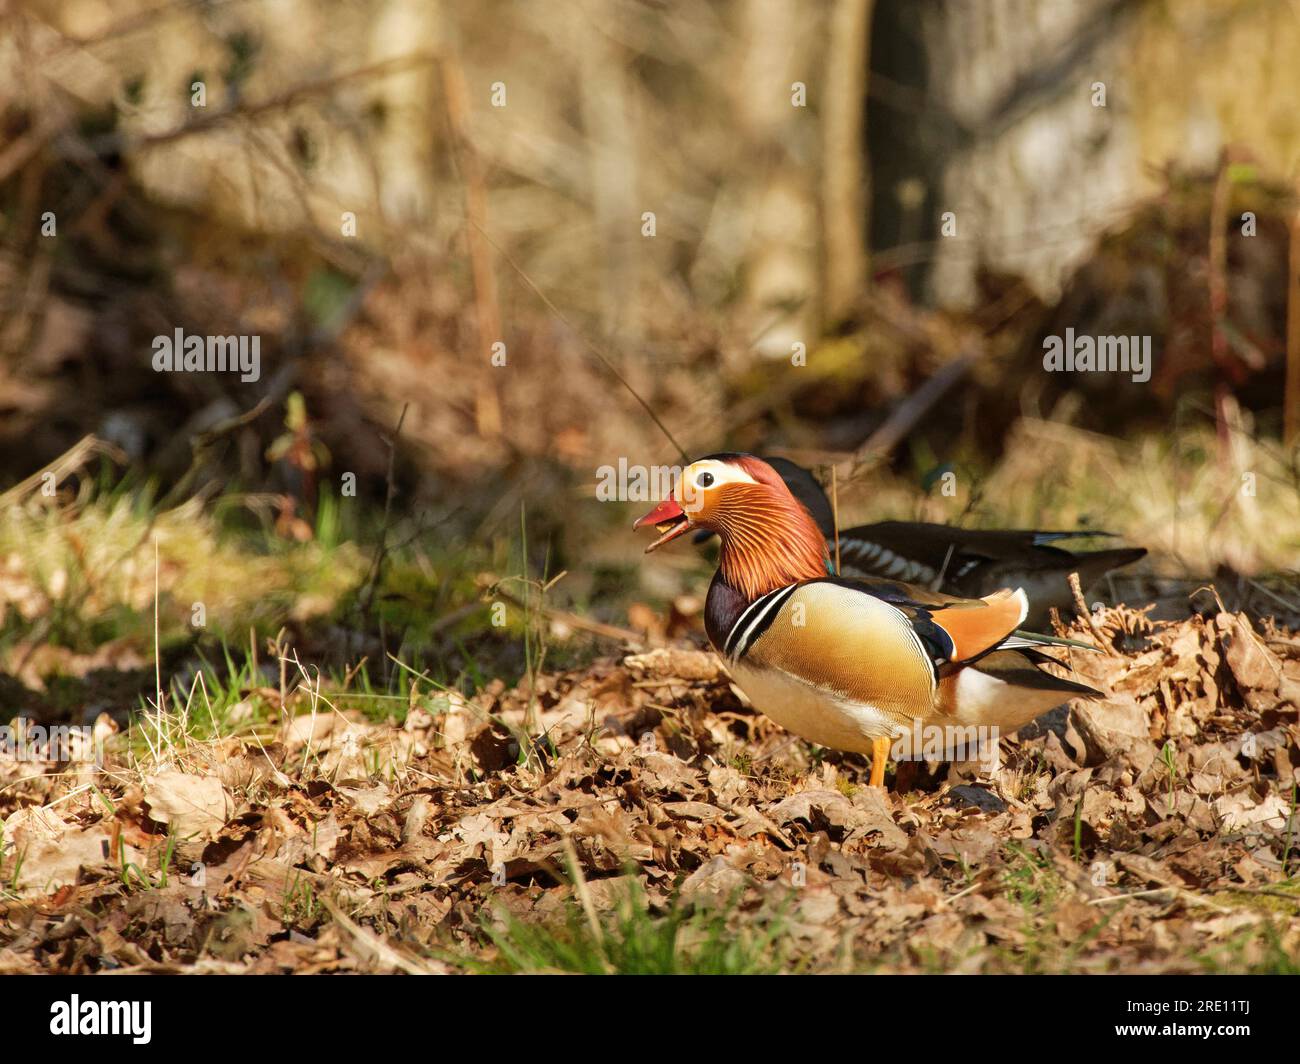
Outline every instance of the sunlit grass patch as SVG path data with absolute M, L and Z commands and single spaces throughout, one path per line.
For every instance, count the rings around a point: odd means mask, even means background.
M 1007 846 L 1009 861 L 1002 880 L 1005 893 L 1012 900 L 1027 908 L 1050 906 L 1061 893 L 1060 875 L 1052 868 L 1050 859 L 1045 855 L 1033 852 L 1015 843 Z
M 1070 899 L 1070 888 L 1047 854 L 1033 851 L 1017 843 L 1006 846 L 1007 863 L 1000 879 L 1005 896 L 1021 908 L 1020 941 L 1013 947 L 1006 946 L 995 949 L 990 970 L 1021 972 L 1028 974 L 1053 972 L 1064 973 L 1080 970 L 1088 946 L 1105 928 L 1114 914 L 1099 909 L 1094 923 L 1075 938 L 1065 938 L 1057 926 L 1058 907 Z
M 10 508 L 0 526 L 0 575 L 5 611 L 0 633 L 0 647 L 31 639 L 85 653 L 110 640 L 126 640 L 136 651 L 153 648 L 155 602 L 161 643 L 189 640 L 200 632 L 242 639 L 251 627 L 270 630 L 289 619 L 302 621 L 328 614 L 359 580 L 365 568 L 361 551 L 351 543 L 289 542 L 262 535 L 238 535 L 225 532 L 209 508 L 195 498 L 169 509 L 158 509 L 146 493 L 96 493 L 87 490 L 72 504 L 58 505 L 36 496 Z
M 1246 888 L 1216 892 L 1212 897 L 1217 904 L 1250 910 L 1277 917 L 1283 920 L 1300 918 L 1300 880 L 1292 879 L 1270 884 L 1266 887 Z
M 637 879 L 622 880 L 612 906 L 604 913 L 586 912 L 579 902 L 569 898 L 560 917 L 532 923 L 505 912 L 484 919 L 483 930 L 495 953 L 489 960 L 468 962 L 472 970 L 511 974 L 554 972 L 585 974 L 774 974 L 788 967 L 781 939 L 785 924 L 779 914 L 760 920 L 737 921 L 735 904 L 697 905 L 676 897 L 661 914 L 653 911 Z
M 1209 948 L 1195 956 L 1194 960 L 1204 972 L 1262 975 L 1300 975 L 1300 937 L 1297 933 L 1295 920 L 1283 916 L 1278 919 L 1267 919 L 1234 935 L 1226 942 Z

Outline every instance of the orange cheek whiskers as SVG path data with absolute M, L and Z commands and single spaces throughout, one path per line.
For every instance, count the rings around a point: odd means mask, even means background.
M 750 600 L 786 584 L 826 576 L 826 547 L 820 531 L 805 510 L 792 500 L 784 500 L 766 489 L 757 488 L 733 492 L 718 509 L 715 520 L 722 542 L 720 565 L 724 579 Z

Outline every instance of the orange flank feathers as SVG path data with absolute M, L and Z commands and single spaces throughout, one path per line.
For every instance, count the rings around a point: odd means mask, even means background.
M 1000 643 L 1021 626 L 1028 611 L 1028 601 L 1021 589 L 998 591 L 982 599 L 956 604 L 934 612 L 931 619 L 952 639 L 954 646 L 953 660 L 958 662 L 971 660 Z

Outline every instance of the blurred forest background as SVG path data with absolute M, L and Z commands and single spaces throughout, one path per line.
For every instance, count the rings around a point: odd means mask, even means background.
M 153 684 L 155 578 L 166 668 L 178 670 L 215 642 L 247 645 L 286 629 L 330 661 L 367 660 L 389 680 L 393 657 L 469 686 L 522 673 L 529 645 L 487 625 L 485 594 L 533 604 L 545 582 L 550 636 L 663 633 L 662 604 L 689 625 L 708 567 L 685 549 L 643 565 L 628 506 L 594 504 L 600 466 L 680 461 L 616 370 L 691 454 L 728 448 L 785 454 L 835 474 L 845 521 L 914 517 L 968 525 L 1108 528 L 1152 554 L 1109 593 L 1186 614 L 1189 594 L 1207 580 L 1248 609 L 1294 617 L 1300 604 L 1300 227 L 1295 204 L 1300 165 L 1300 12 L 1293 0 L 822 0 L 644 0 L 429 2 L 422 0 L 5 0 L 0 5 L 0 666 L 7 698 L 79 714 L 135 706 Z M 1044 373 L 1043 338 L 1065 332 L 1151 336 L 1153 377 Z M 261 336 L 261 377 L 153 371 L 152 339 L 186 334 Z M 956 473 L 956 495 L 937 490 L 943 472 Z

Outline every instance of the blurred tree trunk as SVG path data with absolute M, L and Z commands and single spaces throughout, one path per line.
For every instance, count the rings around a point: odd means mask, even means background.
M 907 210 L 907 178 L 925 178 L 918 237 L 934 241 L 928 294 L 942 304 L 970 304 L 979 298 L 975 276 L 981 266 L 1033 278 L 1040 293 L 1051 299 L 1067 272 L 1091 251 L 1098 232 L 1134 201 L 1142 180 L 1136 140 L 1127 119 L 1131 106 L 1127 82 L 1132 38 L 1127 33 L 1142 5 L 1116 0 L 1003 0 L 993 3 L 915 5 L 893 20 L 899 32 L 920 47 L 911 101 L 899 115 L 917 131 L 895 159 L 881 161 L 891 167 L 893 210 Z M 947 234 L 940 229 L 946 212 L 952 213 Z
M 628 75 L 629 57 L 611 34 L 592 19 L 580 20 L 573 36 L 579 80 L 582 126 L 588 137 L 591 197 L 602 251 L 599 293 L 602 334 L 635 343 L 641 336 L 641 322 L 637 314 L 633 265 L 632 240 L 640 240 L 641 212 L 651 208 L 638 205 L 638 163 L 634 135 L 640 124 L 632 110 L 634 88 Z M 600 17 L 617 19 L 619 9 L 611 9 Z
M 749 244 L 740 260 L 745 268 L 744 301 L 755 323 L 755 348 L 770 358 L 788 357 L 795 342 L 811 344 L 820 328 L 817 303 L 819 245 L 817 187 L 809 162 L 815 156 L 819 137 L 815 107 L 824 105 L 826 88 L 817 54 L 823 45 L 821 8 L 790 3 L 785 0 L 739 0 L 731 102 L 740 126 L 750 140 L 752 164 L 741 168 L 743 211 L 749 226 Z M 805 85 L 806 106 L 797 102 L 795 83 Z
M 1290 232 L 1289 279 L 1287 311 L 1286 374 L 1285 379 L 1283 441 L 1290 444 L 1300 439 L 1300 209 L 1293 216 Z
M 867 278 L 865 202 L 868 167 L 864 138 L 865 112 L 863 106 L 868 75 L 869 39 L 873 0 L 836 0 L 829 27 L 829 47 L 823 120 L 823 162 L 822 209 L 825 273 L 823 318 L 830 325 L 848 318 L 859 304 Z

